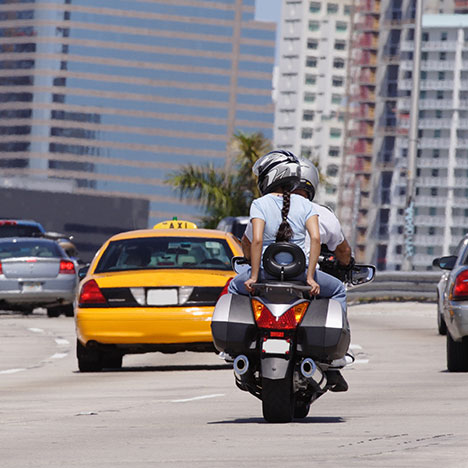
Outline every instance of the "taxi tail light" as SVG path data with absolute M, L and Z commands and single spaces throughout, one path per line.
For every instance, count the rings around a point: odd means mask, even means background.
M 79 305 L 104 304 L 107 302 L 98 285 L 95 280 L 90 280 L 84 284 L 81 290 L 79 298 Z
M 72 261 L 66 260 L 61 260 L 60 262 L 60 266 L 59 273 L 62 274 L 76 274 L 75 267 Z
M 468 300 L 468 270 L 464 270 L 456 278 L 452 293 L 452 300 Z
M 228 289 L 229 285 L 233 278 L 229 278 L 226 283 L 221 292 L 218 298 L 218 301 L 223 295 L 228 294 Z
M 265 305 L 256 299 L 252 299 L 252 307 L 255 319 L 256 322 L 259 328 L 274 329 L 278 330 L 287 329 L 296 329 L 303 317 L 308 307 L 308 302 L 299 303 L 289 309 L 279 317 L 275 317 Z

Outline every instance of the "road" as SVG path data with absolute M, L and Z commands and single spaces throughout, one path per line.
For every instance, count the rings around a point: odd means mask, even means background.
M 232 372 L 215 355 L 188 353 L 172 355 L 151 354 L 125 357 L 122 371 L 82 374 L 78 372 L 74 352 L 74 319 L 63 317 L 49 319 L 41 312 L 28 316 L 0 314 L 0 464 L 1 468 L 146 467 L 401 467 L 468 467 L 468 374 L 452 374 L 445 371 L 445 338 L 436 334 L 435 304 L 397 303 L 354 305 L 349 312 L 356 363 L 343 372 L 351 387 L 347 393 L 329 393 L 314 403 L 306 419 L 287 424 L 266 424 L 262 418 L 260 401 L 234 387 Z

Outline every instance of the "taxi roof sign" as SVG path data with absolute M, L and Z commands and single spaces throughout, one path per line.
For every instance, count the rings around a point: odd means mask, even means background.
M 152 229 L 197 229 L 197 225 L 195 223 L 188 221 L 173 219 L 169 220 L 158 223 L 152 227 L 154 228 Z

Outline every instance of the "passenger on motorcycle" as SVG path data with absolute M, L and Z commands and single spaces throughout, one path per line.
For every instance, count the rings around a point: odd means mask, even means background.
M 341 225 L 339 221 L 332 211 L 328 208 L 313 202 L 319 181 L 319 175 L 316 166 L 308 160 L 299 157 L 301 169 L 301 179 L 298 186 L 293 193 L 300 195 L 309 200 L 318 214 L 320 241 L 323 246 L 335 255 L 339 268 L 352 268 L 354 261 L 351 255 L 351 249 L 342 232 Z M 252 238 L 252 223 L 249 223 L 241 240 L 244 256 L 250 260 L 250 250 Z M 327 284 L 334 289 L 341 289 L 340 285 L 328 278 Z M 309 239 L 306 234 L 305 245 L 305 252 L 307 258 L 309 250 Z M 332 297 L 335 292 L 325 291 L 332 295 L 324 297 Z
M 274 151 L 259 159 L 252 169 L 257 178 L 260 191 L 263 196 L 253 201 L 251 206 L 250 213 L 252 228 L 250 255 L 252 266 L 236 276 L 229 285 L 229 292 L 235 294 L 247 294 L 253 290 L 251 285 L 259 280 L 267 277 L 261 266 L 261 256 L 265 249 L 274 242 L 287 241 L 297 244 L 303 249 L 308 259 L 308 265 L 307 272 L 295 279 L 303 281 L 310 285 L 312 294 L 335 299 L 339 301 L 344 311 L 346 311 L 346 293 L 343 283 L 334 277 L 316 269 L 317 262 L 320 251 L 320 237 L 318 215 L 314 205 L 301 195 L 291 193 L 301 184 L 299 159 L 288 151 Z M 310 247 L 306 248 L 306 232 L 310 240 Z

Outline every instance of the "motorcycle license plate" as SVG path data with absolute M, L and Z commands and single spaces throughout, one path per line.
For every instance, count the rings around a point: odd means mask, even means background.
M 289 353 L 290 349 L 290 344 L 288 341 L 279 339 L 266 339 L 262 344 L 262 351 L 267 354 L 280 354 L 284 355 Z

